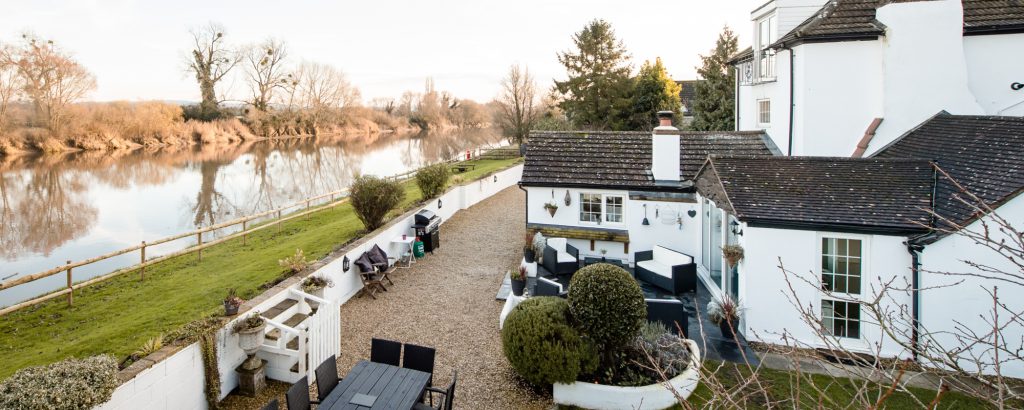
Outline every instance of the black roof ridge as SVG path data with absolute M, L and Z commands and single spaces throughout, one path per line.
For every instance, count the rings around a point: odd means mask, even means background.
M 529 134 L 546 135 L 589 135 L 593 134 L 604 135 L 653 135 L 652 132 L 644 131 L 610 131 L 606 130 L 596 131 L 592 131 L 574 130 L 570 131 L 532 130 Z M 763 130 L 724 131 L 703 131 L 679 130 L 679 135 L 766 135 L 767 133 Z
M 878 158 L 866 157 L 862 158 L 850 157 L 810 156 L 761 156 L 739 155 L 720 155 L 710 154 L 708 160 L 724 159 L 761 160 L 794 161 L 810 161 L 833 162 L 841 161 L 848 162 L 920 162 L 924 163 L 931 162 L 930 160 L 917 158 Z
M 925 125 L 940 117 L 951 115 L 947 110 L 941 110 L 940 111 L 911 128 L 888 143 L 884 145 L 870 154 L 865 158 L 873 158 L 904 139 L 905 138 L 917 131 Z M 870 149 L 870 143 L 868 147 Z

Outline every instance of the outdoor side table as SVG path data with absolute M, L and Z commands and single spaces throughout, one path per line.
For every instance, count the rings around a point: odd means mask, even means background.
M 415 236 L 398 236 L 391 240 L 391 244 L 397 244 L 400 250 L 402 249 L 404 259 L 406 257 L 404 252 L 408 250 L 407 257 L 405 261 L 405 266 L 399 266 L 396 262 L 396 266 L 403 268 L 410 268 L 416 261 L 413 245 L 415 240 Z

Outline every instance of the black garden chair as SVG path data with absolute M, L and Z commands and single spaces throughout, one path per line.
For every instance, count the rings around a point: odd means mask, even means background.
M 339 384 L 340 380 L 338 375 L 336 357 L 332 355 L 317 367 L 315 371 L 318 397 L 317 400 L 322 402 L 335 387 Z
M 395 366 L 400 366 L 400 360 L 402 345 L 400 342 L 393 341 L 382 339 L 373 338 L 371 341 L 371 356 L 370 360 L 373 362 L 387 364 Z

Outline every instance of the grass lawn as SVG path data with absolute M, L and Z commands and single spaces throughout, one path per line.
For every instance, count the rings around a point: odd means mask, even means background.
M 769 398 L 775 407 L 792 408 L 859 408 L 853 397 L 859 383 L 850 379 L 834 379 L 826 376 L 812 375 L 814 387 L 806 383 L 806 377 L 801 378 L 799 405 L 794 405 L 792 400 L 795 373 L 769 369 L 761 369 L 761 379 L 768 388 Z M 939 404 L 938 409 L 982 409 L 991 407 L 981 401 L 955 392 L 950 392 L 945 395 Z M 894 393 L 883 403 L 883 407 L 895 409 L 920 408 L 907 393 Z M 750 373 L 736 365 L 728 364 L 717 371 L 721 380 L 727 385 L 739 384 L 739 376 Z M 711 392 L 705 384 L 700 384 L 689 400 L 696 408 L 704 408 L 711 396 Z M 924 403 L 930 403 L 935 397 L 935 391 L 911 388 L 913 394 Z M 763 395 L 750 395 L 749 402 L 744 403 L 746 408 L 765 408 Z M 878 386 L 868 397 L 875 401 L 879 396 L 879 391 L 885 390 L 889 386 Z M 707 362 L 707 368 L 718 369 L 718 362 Z M 827 399 L 819 403 L 819 389 Z
M 249 235 L 245 246 L 239 238 L 204 250 L 201 263 L 194 254 L 180 256 L 147 268 L 144 282 L 136 273 L 129 273 L 77 291 L 74 296 L 74 306 L 69 308 L 63 296 L 0 317 L 0 380 L 24 367 L 51 363 L 72 356 L 79 357 L 107 353 L 121 359 L 132 353 L 147 341 L 195 320 L 222 312 L 222 301 L 228 288 L 236 288 L 241 297 L 248 299 L 262 292 L 261 286 L 281 278 L 285 270 L 277 265 L 280 258 L 293 254 L 296 249 L 303 249 L 310 260 L 321 258 L 340 245 L 358 236 L 364 228 L 350 205 L 345 204 L 312 214 L 308 219 L 298 218 L 284 223 L 282 233 L 271 227 Z M 519 159 L 473 161 L 475 169 L 453 176 L 453 182 L 471 181 L 517 163 Z M 400 212 L 421 201 L 421 194 L 414 181 L 406 181 L 405 188 L 407 195 Z

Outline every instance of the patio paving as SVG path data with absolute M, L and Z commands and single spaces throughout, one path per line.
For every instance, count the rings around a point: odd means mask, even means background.
M 338 361 L 340 375 L 344 376 L 358 361 L 369 358 L 371 338 L 375 337 L 434 347 L 437 351 L 434 384 L 441 387 L 450 381 L 452 370 L 459 371 L 455 407 L 471 409 L 496 408 L 543 409 L 552 406 L 551 398 L 538 394 L 517 379 L 503 355 L 497 320 L 503 305 L 495 302 L 493 290 L 499 287 L 508 269 L 517 265 L 521 256 L 520 240 L 525 232 L 524 193 L 516 187 L 511 187 L 469 209 L 460 212 L 442 225 L 440 248 L 408 269 L 400 269 L 392 275 L 395 285 L 378 294 L 376 300 L 366 297 L 352 299 L 341 307 L 342 354 Z

